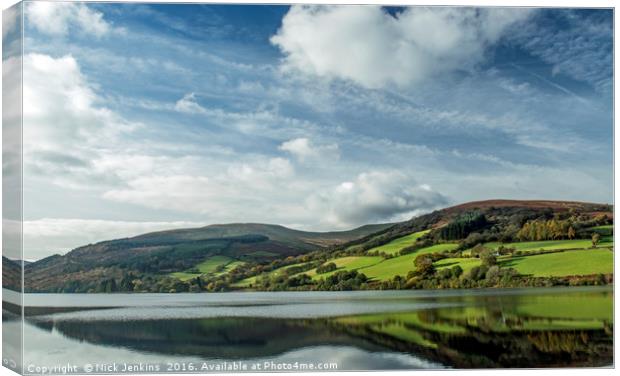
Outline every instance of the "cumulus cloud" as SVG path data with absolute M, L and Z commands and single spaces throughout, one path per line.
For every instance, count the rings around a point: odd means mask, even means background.
M 24 241 L 24 259 L 31 260 L 42 258 L 54 253 L 65 253 L 76 247 L 101 241 L 134 236 L 149 232 L 179 228 L 190 228 L 204 226 L 203 222 L 175 221 L 147 221 L 143 222 L 133 221 L 120 221 L 89 219 L 44 218 L 36 220 L 23 221 Z
M 85 4 L 66 2 L 32 2 L 26 4 L 26 15 L 28 23 L 42 33 L 54 36 L 63 36 L 67 34 L 72 30 L 78 30 L 91 36 L 100 37 L 110 32 L 111 26 L 103 17 L 102 13 L 92 9 Z
M 279 149 L 290 153 L 297 158 L 300 162 L 322 159 L 339 159 L 339 148 L 337 144 L 316 145 L 307 138 L 301 137 L 286 141 L 279 146 Z
M 284 53 L 284 69 L 323 77 L 351 80 L 367 88 L 378 88 L 393 84 L 401 86 L 408 86 L 429 77 L 457 70 L 470 70 L 482 61 L 487 47 L 498 41 L 509 27 L 527 18 L 530 12 L 524 9 L 506 8 L 459 8 L 439 7 L 435 8 L 411 7 L 393 16 L 379 6 L 300 6 L 292 7 L 283 20 L 281 27 L 270 41 Z
M 410 178 L 398 172 L 380 172 L 376 171 L 359 174 L 355 180 L 343 182 L 328 190 L 315 194 L 308 199 L 306 204 L 309 210 L 316 213 L 325 213 L 319 218 L 334 227 L 343 228 L 364 224 L 408 219 L 413 216 L 436 208 L 445 205 L 448 201 L 443 195 L 433 190 L 428 184 L 418 184 Z
M 24 79 L 23 83 L 24 117 L 23 138 L 28 141 L 24 144 L 25 166 L 29 171 L 39 175 L 47 174 L 54 177 L 59 182 L 69 176 L 77 177 L 81 175 L 85 184 L 92 184 L 96 181 L 90 164 L 119 140 L 119 135 L 135 130 L 139 125 L 127 121 L 117 114 L 101 104 L 101 100 L 81 71 L 77 61 L 70 55 L 57 58 L 41 54 L 28 54 L 23 57 Z

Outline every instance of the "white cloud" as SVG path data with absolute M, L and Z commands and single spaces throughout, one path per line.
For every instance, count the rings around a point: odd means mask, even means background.
M 3 143 L 2 148 L 2 167 L 5 188 L 6 190 L 10 181 L 17 188 L 21 179 L 21 155 L 22 151 L 19 141 L 21 134 L 21 78 L 22 58 L 13 56 L 2 61 L 2 87 L 3 91 L 2 100 Z
M 196 102 L 196 97 L 195 93 L 189 93 L 175 103 L 175 110 L 180 112 L 194 114 L 203 114 L 208 113 L 206 109 Z
M 65 2 L 31 2 L 26 4 L 26 12 L 27 22 L 32 26 L 36 28 L 39 32 L 54 36 L 63 36 L 67 34 L 72 30 L 78 30 L 86 34 L 97 37 L 101 37 L 110 32 L 111 26 L 108 22 L 103 19 L 103 14 L 95 10 L 84 4 Z
M 28 141 L 24 143 L 25 167 L 28 171 L 39 175 L 46 174 L 53 177 L 56 182 L 74 187 L 79 185 L 77 181 L 70 182 L 70 177 L 79 178 L 87 185 L 95 184 L 105 177 L 97 178 L 91 164 L 105 153 L 116 147 L 122 148 L 118 136 L 134 130 L 141 125 L 128 122 L 116 113 L 101 105 L 101 99 L 82 73 L 76 60 L 70 55 L 58 58 L 40 54 L 29 54 L 24 56 L 23 62 L 24 80 L 23 85 L 24 115 L 23 138 Z
M 182 212 L 204 214 L 219 221 L 234 218 L 248 218 L 262 213 L 271 205 L 274 192 L 281 192 L 291 186 L 290 181 L 294 175 L 294 170 L 288 159 L 278 158 L 257 158 L 253 161 L 239 162 L 222 161 L 209 169 L 203 167 L 203 174 L 190 175 L 186 173 L 166 174 L 162 173 L 154 174 L 137 174 L 134 178 L 128 179 L 127 187 L 106 191 L 103 197 L 113 201 L 136 204 L 151 208 L 177 210 Z M 191 170 L 191 166 L 185 162 L 182 167 L 187 171 Z
M 216 107 L 204 107 L 198 103 L 196 93 L 188 93 L 172 105 L 155 103 L 147 103 L 136 104 L 146 108 L 164 110 L 174 110 L 181 113 L 202 115 L 218 127 L 229 130 L 233 129 L 245 135 L 267 137 L 280 140 L 300 137 L 309 133 L 324 131 L 328 127 L 322 127 L 311 121 L 294 117 L 285 116 L 279 113 L 277 108 L 268 108 L 260 107 L 253 111 L 235 112 Z M 338 131 L 337 127 L 333 127 L 330 131 Z
M 510 26 L 525 19 L 529 14 L 529 10 L 510 8 L 461 8 L 439 7 L 433 8 L 411 7 L 394 16 L 375 6 L 302 6 L 292 7 L 283 20 L 281 29 L 271 38 L 271 42 L 280 48 L 285 55 L 283 68 L 330 79 L 337 78 L 351 80 L 367 88 L 379 88 L 394 84 L 404 86 L 413 84 L 429 77 L 456 70 L 470 70 L 483 60 L 486 48 L 496 42 Z
M 318 217 L 325 223 L 338 228 L 345 228 L 368 223 L 394 221 L 408 219 L 415 215 L 446 205 L 447 199 L 439 193 L 435 191 L 427 184 L 418 184 L 412 179 L 399 172 L 383 172 L 375 171 L 358 175 L 355 180 L 343 182 L 336 186 L 324 191 L 319 192 L 309 197 L 306 203 L 309 210 L 315 213 L 324 213 Z
M 283 143 L 279 147 L 279 149 L 290 153 L 296 157 L 301 162 L 312 160 L 326 159 L 333 160 L 339 158 L 339 148 L 337 144 L 316 145 L 307 138 L 302 137 L 289 140 Z
M 76 247 L 101 241 L 134 236 L 149 232 L 179 228 L 192 228 L 206 225 L 201 222 L 175 221 L 119 221 L 91 219 L 43 218 L 36 220 L 23 221 L 24 237 L 24 259 L 29 260 L 38 259 L 54 253 L 64 253 Z

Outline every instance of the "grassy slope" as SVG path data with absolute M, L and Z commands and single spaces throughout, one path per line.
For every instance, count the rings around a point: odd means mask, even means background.
M 429 229 L 424 231 L 416 232 L 406 236 L 398 238 L 388 243 L 378 247 L 373 248 L 367 251 L 370 254 L 374 254 L 378 253 L 383 252 L 389 255 L 396 255 L 401 249 L 411 245 L 415 243 L 417 239 L 431 231 Z
M 537 276 L 538 277 L 580 275 L 584 275 L 602 273 L 613 273 L 613 253 L 606 249 L 593 249 L 589 250 L 570 251 L 523 257 L 514 257 L 504 260 L 499 261 L 501 266 L 515 268 L 520 274 Z
M 467 273 L 474 267 L 480 265 L 480 259 L 476 258 L 448 258 L 446 259 L 440 260 L 434 263 L 435 268 L 439 270 L 445 268 L 451 268 L 458 265 L 463 269 L 463 273 Z
M 458 244 L 441 244 L 421 249 L 416 252 L 409 254 L 385 260 L 375 265 L 360 270 L 368 277 L 377 280 L 388 280 L 397 275 L 404 277 L 411 271 L 415 269 L 415 267 L 413 263 L 416 257 L 422 254 L 432 253 L 445 251 L 455 249 Z
M 504 247 L 513 247 L 522 252 L 530 252 L 542 250 L 557 250 L 568 249 L 569 251 L 551 254 L 513 257 L 503 256 L 498 259 L 502 266 L 515 268 L 520 274 L 539 276 L 554 276 L 581 275 L 603 273 L 611 273 L 613 268 L 613 254 L 606 248 L 613 247 L 613 239 L 604 237 L 596 250 L 590 249 L 591 241 L 587 239 L 507 243 Z M 325 278 L 339 271 L 357 270 L 374 280 L 388 280 L 397 275 L 406 276 L 408 272 L 415 269 L 413 262 L 418 255 L 446 251 L 456 248 L 457 244 L 441 244 L 421 249 L 414 253 L 385 260 L 379 256 L 371 256 L 382 251 L 388 254 L 396 254 L 403 248 L 413 243 L 429 231 L 419 231 L 394 240 L 382 246 L 368 250 L 369 256 L 348 256 L 326 261 L 333 262 L 339 267 L 336 271 L 318 275 L 315 269 L 300 273 L 308 274 L 314 279 Z M 434 266 L 439 269 L 460 265 L 466 274 L 475 266 L 480 265 L 480 260 L 476 258 L 451 258 L 437 261 Z M 255 282 L 257 277 L 251 277 L 236 284 L 237 287 L 246 287 Z M 303 264 L 296 264 L 275 270 L 267 274 L 271 277 L 276 276 L 292 266 L 298 266 Z M 484 244 L 488 247 L 496 249 L 503 244 L 495 242 Z M 614 226 L 602 226 L 600 230 L 609 231 Z
M 249 287 L 255 283 L 257 279 L 267 275 L 269 278 L 276 277 L 280 275 L 290 268 L 301 266 L 305 265 L 307 263 L 298 263 L 279 268 L 271 271 L 267 273 L 264 273 L 258 276 L 249 277 L 238 282 L 232 285 L 235 287 Z
M 542 241 L 520 242 L 502 244 L 498 242 L 486 243 L 485 246 L 490 248 L 497 249 L 501 244 L 505 247 L 512 248 L 523 252 L 543 250 L 575 249 L 581 249 L 590 248 L 592 245 L 591 240 L 585 239 L 577 239 L 575 240 L 560 240 Z M 598 246 L 601 247 L 608 247 L 613 246 L 613 242 L 605 241 L 601 241 Z
M 217 275 L 226 273 L 232 270 L 239 265 L 243 264 L 243 262 L 230 258 L 230 257 L 218 255 L 210 257 L 204 261 L 196 265 L 194 268 L 198 269 L 199 273 L 193 273 L 188 271 L 171 273 L 171 277 L 172 276 L 181 280 L 185 281 L 194 278 L 203 274 L 210 274 Z M 221 264 L 226 266 L 224 270 L 217 273 L 215 271 Z
M 588 250 L 582 250 L 568 251 L 548 254 L 525 256 L 516 256 L 514 257 L 506 256 L 498 258 L 498 262 L 501 267 L 510 267 L 515 269 L 519 274 L 530 275 L 537 277 L 547 277 L 554 276 L 558 277 L 576 275 L 604 274 L 613 273 L 613 253 L 606 249 L 592 249 Z M 438 261 L 434 265 L 438 269 L 459 265 L 466 273 L 474 267 L 480 265 L 479 258 L 451 258 Z
M 379 256 L 349 256 L 340 258 L 327 261 L 326 263 L 334 262 L 338 268 L 334 271 L 328 273 L 318 274 L 316 273 L 316 269 L 304 273 L 310 276 L 314 279 L 325 278 L 337 272 L 342 271 L 356 270 L 365 268 L 376 264 L 381 262 L 383 258 Z

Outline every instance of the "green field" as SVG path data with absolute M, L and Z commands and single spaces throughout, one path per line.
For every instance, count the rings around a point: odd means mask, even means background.
M 598 273 L 607 274 L 613 272 L 613 253 L 606 249 L 591 249 L 589 250 L 578 250 L 527 256 L 504 256 L 498 258 L 498 264 L 502 267 L 510 267 L 515 269 L 519 274 L 540 277 L 600 274 Z M 479 258 L 450 258 L 437 261 L 434 265 L 438 269 L 459 265 L 465 273 L 471 270 L 472 268 L 481 264 Z
M 411 245 L 415 243 L 417 239 L 430 232 L 430 230 L 426 230 L 424 231 L 416 232 L 403 237 L 398 238 L 388 243 L 378 247 L 373 248 L 367 251 L 370 254 L 377 254 L 383 252 L 389 255 L 397 255 L 401 249 Z
M 263 278 L 265 277 L 274 278 L 279 276 L 286 272 L 289 269 L 295 267 L 306 265 L 308 263 L 298 263 L 296 264 L 288 265 L 257 276 L 249 277 L 233 284 L 232 286 L 237 287 L 249 287 L 254 284 L 258 278 Z M 303 272 L 308 274 L 310 272 Z
M 502 246 L 509 248 L 514 248 L 518 251 L 527 252 L 542 250 L 576 249 L 585 249 L 593 247 L 590 239 L 577 239 L 575 240 L 561 240 L 539 241 L 505 243 L 493 242 L 484 244 L 487 248 L 497 249 Z M 613 246 L 613 242 L 605 241 L 601 241 L 598 246 L 601 247 L 608 247 Z
M 413 253 L 385 260 L 375 265 L 365 268 L 360 271 L 368 277 L 377 280 L 389 280 L 398 275 L 405 278 L 409 271 L 415 270 L 414 261 L 417 256 L 424 254 L 447 251 L 455 249 L 458 245 L 456 244 L 439 244 L 429 247 L 423 248 Z
M 476 258 L 448 258 L 446 259 L 440 260 L 434 263 L 435 269 L 451 268 L 458 265 L 462 268 L 464 274 L 469 272 L 472 268 L 481 264 L 480 259 Z
M 326 264 L 332 262 L 336 264 L 337 268 L 336 270 L 331 272 L 320 274 L 316 274 L 316 269 L 304 273 L 316 279 L 325 278 L 335 273 L 340 271 L 344 271 L 355 270 L 365 268 L 376 264 L 381 262 L 383 258 L 379 256 L 347 256 L 349 257 L 344 257 L 327 261 Z
M 613 252 L 606 249 L 594 249 L 590 250 L 569 251 L 529 256 L 512 257 L 504 260 L 497 260 L 501 267 L 511 267 L 517 270 L 521 274 L 539 277 L 581 275 L 613 273 Z
M 240 265 L 244 264 L 243 262 L 226 256 L 216 255 L 218 256 L 213 256 L 198 264 L 191 269 L 197 269 L 198 273 L 188 271 L 171 273 L 172 276 L 181 280 L 184 281 L 203 275 L 210 275 L 217 276 L 228 272 Z M 222 265 L 225 266 L 223 270 L 216 272 L 217 268 Z
M 591 239 L 536 241 L 505 243 L 491 242 L 484 245 L 489 248 L 497 249 L 501 246 L 514 248 L 524 255 L 497 256 L 498 265 L 505 268 L 514 268 L 519 274 L 537 277 L 559 277 L 575 275 L 607 274 L 613 272 L 613 254 L 610 250 L 613 246 L 613 237 L 603 235 L 597 249 L 593 249 Z M 317 275 L 316 269 L 299 272 L 290 276 L 309 275 L 315 281 L 332 275 L 338 272 L 356 270 L 364 274 L 372 281 L 384 281 L 393 279 L 397 275 L 405 278 L 409 272 L 415 270 L 414 259 L 420 255 L 456 250 L 458 243 L 445 243 L 423 248 L 410 254 L 398 256 L 401 249 L 413 244 L 430 230 L 413 233 L 396 239 L 384 245 L 370 249 L 367 256 L 347 256 L 329 260 L 324 263 L 336 263 L 337 270 Z M 434 265 L 436 269 L 451 268 L 459 264 L 465 275 L 481 263 L 480 258 L 454 257 L 437 261 Z M 232 285 L 236 287 L 251 287 L 260 278 L 274 278 L 286 273 L 287 269 L 305 264 L 293 264 L 258 276 L 247 278 Z M 198 265 L 201 272 L 206 274 L 213 271 L 218 265 L 233 260 L 222 256 L 212 258 Z M 591 229 L 601 233 L 610 233 L 614 226 L 598 226 Z M 183 279 L 189 279 L 197 275 L 186 272 L 173 274 Z M 558 252 L 538 255 L 530 254 L 541 250 Z M 384 258 L 378 253 L 384 253 L 395 257 Z M 392 325 L 391 330 L 399 331 L 403 329 Z M 470 249 L 462 253 L 466 256 Z

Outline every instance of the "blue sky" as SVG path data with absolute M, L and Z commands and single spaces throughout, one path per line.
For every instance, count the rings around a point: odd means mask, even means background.
M 26 252 L 36 258 L 93 241 L 119 237 L 157 229 L 234 222 L 276 223 L 307 230 L 348 229 L 367 223 L 402 220 L 438 208 L 467 201 L 496 198 L 570 200 L 612 202 L 612 11 L 604 10 L 497 8 L 435 8 L 321 7 L 34 3 L 25 7 L 24 101 L 25 163 L 24 169 Z

